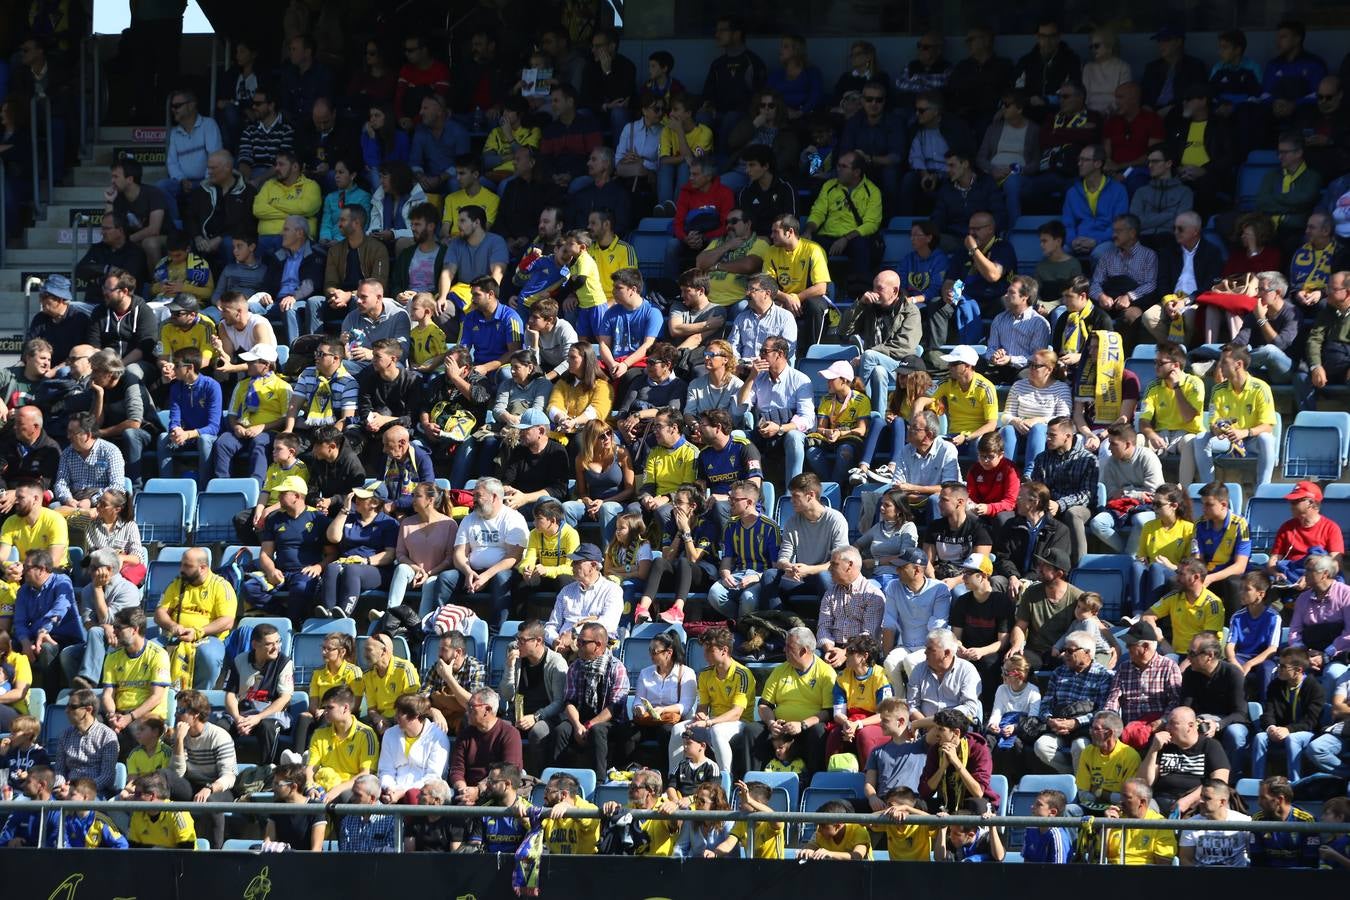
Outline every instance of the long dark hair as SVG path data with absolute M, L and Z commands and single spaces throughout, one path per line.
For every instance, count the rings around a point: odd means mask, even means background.
M 678 638 L 677 634 L 672 630 L 657 635 L 651 638 L 651 644 L 671 651 L 673 655 L 673 671 L 678 671 L 681 666 L 685 664 L 685 653 L 683 644 Z

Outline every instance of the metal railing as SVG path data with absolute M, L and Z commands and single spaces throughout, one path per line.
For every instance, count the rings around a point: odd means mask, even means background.
M 229 59 L 229 42 L 223 38 L 213 34 L 211 38 L 211 58 L 209 72 L 209 103 L 203 112 L 200 101 L 198 105 L 198 115 L 212 117 L 216 116 L 216 104 L 218 89 L 218 82 L 220 74 L 219 53 L 222 43 L 226 49 L 226 59 Z M 171 105 L 174 92 L 170 91 L 165 97 L 165 121 L 166 131 L 172 131 L 174 124 Z
M 1020 829 L 1054 827 L 1100 831 L 1136 830 L 1180 832 L 1190 830 L 1308 834 L 1350 834 L 1350 823 L 1247 821 L 1215 821 L 1207 819 L 1131 819 L 1100 817 L 1062 817 L 1051 819 L 1031 816 L 907 815 L 904 823 L 942 829 L 952 825 Z M 58 845 L 63 845 L 65 814 L 92 811 L 116 813 L 180 811 L 197 814 L 228 814 L 252 816 L 292 815 L 302 810 L 318 813 L 319 805 L 243 801 L 239 802 L 55 801 L 0 801 L 0 817 L 13 813 L 54 810 L 58 812 Z M 681 810 L 669 813 L 654 810 L 624 809 L 636 820 L 663 820 L 730 823 L 841 824 L 875 825 L 892 822 L 876 813 L 766 812 Z M 404 820 L 408 817 L 480 818 L 520 816 L 515 807 L 331 804 L 321 808 L 332 815 L 386 815 L 395 817 L 395 852 L 404 852 Z M 563 814 L 566 819 L 603 819 L 602 809 L 573 809 Z M 755 829 L 747 826 L 745 857 L 754 856 Z M 47 816 L 39 816 L 38 845 L 44 844 Z M 1099 863 L 1106 863 L 1106 840 L 1098 840 Z M 1122 863 L 1127 840 L 1120 841 Z
M 33 173 L 33 200 L 36 218 L 40 219 L 44 206 L 41 195 L 41 171 L 38 134 L 39 123 L 38 110 L 40 105 L 46 108 L 43 123 L 45 127 L 46 170 L 48 195 L 48 205 L 50 205 L 54 183 L 54 161 L 52 129 L 52 106 L 50 97 L 34 95 L 30 100 L 30 131 Z

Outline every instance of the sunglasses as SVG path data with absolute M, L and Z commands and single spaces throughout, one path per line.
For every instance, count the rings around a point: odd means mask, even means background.
M 740 224 L 746 221 L 746 219 L 742 217 L 728 217 L 726 221 L 727 225 L 733 225 Z
M 1318 93 L 1316 98 L 1320 101 L 1329 101 L 1337 99 L 1338 94 L 1326 94 Z
M 884 102 L 884 96 L 874 95 L 863 95 L 863 102 L 868 103 L 880 103 Z

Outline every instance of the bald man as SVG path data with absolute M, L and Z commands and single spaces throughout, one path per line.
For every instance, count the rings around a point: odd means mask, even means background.
M 402 515 L 412 511 L 412 495 L 417 483 L 434 483 L 435 478 L 431 456 L 424 448 L 412 445 L 409 430 L 401 425 L 395 425 L 387 430 L 382 437 L 383 449 L 387 458 L 384 477 L 385 511 L 392 515 Z
M 251 210 L 257 190 L 235 170 L 235 160 L 230 151 L 221 149 L 210 154 L 206 161 L 206 177 L 186 195 L 182 209 L 184 229 L 192 238 L 194 251 L 223 265 L 234 262 L 231 237 L 255 231 L 257 226 Z
M 922 369 L 923 364 L 916 354 L 923 333 L 919 308 L 903 293 L 900 276 L 893 270 L 883 270 L 874 277 L 871 290 L 859 296 L 844 334 L 852 337 L 861 354 L 851 361 L 859 377 L 867 386 L 873 409 L 886 409 L 891 377 L 900 367 Z
M 238 606 L 235 591 L 228 581 L 211 571 L 209 551 L 196 548 L 185 551 L 180 563 L 180 575 L 164 591 L 153 618 L 165 637 L 176 641 L 171 648 L 172 680 L 175 685 L 207 690 L 216 688 L 224 660 L 225 640 L 234 626 Z
M 28 405 L 20 407 L 12 412 L 13 427 L 4 429 L 0 434 L 0 488 L 7 488 L 0 495 L 0 514 L 9 514 L 14 500 L 14 487 L 25 480 L 40 480 L 47 489 L 54 483 L 58 471 L 61 448 L 45 431 L 43 414 L 40 406 Z

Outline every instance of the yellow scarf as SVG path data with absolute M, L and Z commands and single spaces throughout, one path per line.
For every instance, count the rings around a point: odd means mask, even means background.
M 1184 316 L 1179 316 L 1175 318 L 1169 318 L 1168 323 L 1168 339 L 1184 345 L 1186 342 L 1186 328 Z M 1178 295 L 1170 294 L 1163 297 L 1163 304 L 1171 303 L 1179 299 Z
M 1282 170 L 1282 178 L 1281 193 L 1286 195 L 1290 191 L 1294 182 L 1307 171 L 1306 163 L 1300 163 L 1297 169 L 1291 173 L 1286 172 Z M 1273 215 L 1272 220 L 1276 227 L 1280 225 L 1284 216 L 1280 215 Z
M 1097 331 L 1097 347 L 1095 355 L 1089 354 L 1084 359 L 1083 368 L 1078 385 L 1077 398 L 1094 402 L 1095 420 L 1099 422 L 1112 422 L 1121 415 L 1122 391 L 1125 357 L 1122 334 L 1112 331 Z
M 1106 183 L 1106 179 L 1104 176 L 1096 192 L 1088 187 L 1086 179 L 1082 183 L 1083 188 L 1091 213 L 1095 216 L 1097 213 L 1098 202 L 1101 194 L 1104 190 Z
M 1062 352 L 1066 354 L 1080 352 L 1085 345 L 1090 332 L 1088 321 L 1094 308 L 1090 302 L 1080 312 L 1068 312 L 1068 322 L 1063 342 Z
M 306 424 L 312 426 L 329 425 L 334 423 L 335 419 L 332 407 L 330 382 L 328 378 L 320 375 L 316 371 L 317 384 L 314 394 L 311 399 L 306 416 Z
M 955 810 L 966 796 L 967 792 L 964 781 L 961 777 L 958 769 L 948 765 L 939 775 L 940 783 L 937 788 L 942 807 L 948 810 Z M 958 754 L 962 768 L 966 768 L 968 764 L 969 752 L 969 739 L 964 737 L 958 741 Z

